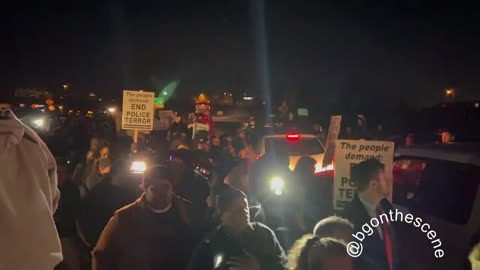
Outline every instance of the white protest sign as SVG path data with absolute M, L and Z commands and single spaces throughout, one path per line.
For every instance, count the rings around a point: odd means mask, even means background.
M 175 115 L 173 111 L 171 110 L 159 110 L 158 113 L 158 118 L 160 119 L 155 118 L 154 123 L 154 130 L 159 130 L 164 131 L 168 130 L 174 121 L 175 119 Z
M 350 176 L 351 168 L 362 161 L 370 159 L 376 159 L 385 165 L 385 170 L 387 185 L 390 192 L 390 201 L 391 197 L 393 184 L 392 177 L 394 150 L 394 143 L 385 141 L 346 140 L 337 140 L 335 151 L 335 164 L 334 187 L 334 206 L 335 210 L 341 210 L 353 199 L 356 192 L 356 188 Z
M 154 103 L 155 93 L 153 92 L 135 91 L 123 90 L 122 123 L 122 129 L 139 130 L 153 130 L 154 110 Z
M 210 128 L 209 125 L 205 124 L 198 123 L 194 123 L 193 130 L 192 138 L 195 139 L 196 134 L 201 131 L 206 131 L 208 132 Z
M 340 132 L 342 118 L 341 114 L 336 116 L 331 116 L 331 119 L 327 137 L 326 144 L 326 148 L 323 161 L 323 166 L 321 167 L 326 167 L 332 163 L 335 152 L 335 148 L 337 139 Z

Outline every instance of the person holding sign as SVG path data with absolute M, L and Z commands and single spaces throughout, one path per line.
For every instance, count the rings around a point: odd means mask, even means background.
M 372 234 L 362 234 L 362 226 L 369 223 L 371 219 L 378 218 L 381 214 L 388 213 L 393 207 L 387 199 L 389 195 L 389 191 L 385 175 L 385 165 L 376 159 L 369 159 L 359 163 L 351 169 L 351 177 L 357 189 L 357 193 L 354 198 L 345 208 L 341 216 L 347 219 L 354 224 L 354 237 L 363 244 L 363 250 L 362 257 L 365 256 L 376 264 L 379 269 L 391 270 L 400 268 L 395 266 L 398 259 L 395 253 L 395 244 L 393 224 L 386 222 L 375 228 Z

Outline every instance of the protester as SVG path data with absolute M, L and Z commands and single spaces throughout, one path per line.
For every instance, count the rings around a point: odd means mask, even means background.
M 250 220 L 247 196 L 238 189 L 228 188 L 219 196 L 217 205 L 221 220 L 221 225 L 204 240 L 195 251 L 191 259 L 189 269 L 227 269 L 250 270 L 271 270 L 284 269 L 286 262 L 285 254 L 276 237 L 273 231 L 261 223 L 251 223 Z
M 56 210 L 60 196 L 57 184 L 56 162 L 49 149 L 36 133 L 21 122 L 10 109 L 9 105 L 2 103 L 9 101 L 0 96 L 0 211 L 1 215 L 0 222 L 0 230 L 2 234 L 0 238 L 0 269 L 31 270 L 50 270 L 62 261 L 62 254 L 61 245 L 54 221 L 53 216 Z M 1 94 L 5 94 L 3 89 Z
M 222 154 L 222 150 L 220 144 L 220 140 L 218 137 L 214 137 L 213 139 L 212 137 L 212 143 L 210 151 L 210 155 L 213 159 L 215 164 L 219 164 L 219 159 L 220 159 Z
M 144 175 L 144 194 L 135 202 L 117 211 L 113 217 L 106 226 L 93 252 L 92 270 L 128 270 L 133 269 L 140 270 L 163 269 L 184 269 L 193 248 L 193 232 L 190 227 L 189 204 L 186 200 L 175 195 L 173 191 L 173 178 L 171 170 L 166 166 L 160 165 L 150 168 Z
M 349 221 L 345 219 L 338 216 L 331 216 L 318 222 L 315 227 L 313 231 L 314 235 L 320 238 L 332 238 L 346 242 L 344 243 L 348 243 L 353 240 L 352 236 L 354 232 L 354 225 Z M 378 267 L 371 259 L 364 256 L 360 256 L 354 259 L 354 263 L 355 269 L 360 270 L 378 270 Z
M 353 130 L 353 137 L 356 139 L 360 139 L 367 140 L 371 139 L 371 135 L 368 129 L 367 123 L 366 119 L 364 115 L 361 114 L 357 116 L 357 125 Z
M 195 175 L 193 165 L 194 161 L 191 152 L 187 150 L 181 149 L 173 153 L 169 166 L 172 168 L 174 188 L 174 192 L 179 196 L 186 199 L 192 203 L 191 207 L 193 214 L 193 219 L 195 223 L 203 223 L 207 216 L 207 208 L 208 210 L 207 199 L 210 194 L 210 188 L 207 180 Z
M 345 219 L 338 216 L 330 216 L 330 217 L 323 219 L 316 224 L 313 230 L 313 234 L 321 238 L 329 237 L 345 241 L 345 242 L 349 242 L 352 237 L 353 231 L 353 224 L 349 221 Z
M 107 146 L 103 146 L 100 152 L 100 156 L 98 165 L 100 174 L 103 176 L 110 173 L 111 167 L 111 162 L 112 164 L 110 153 L 110 148 Z
M 289 253 L 289 270 L 353 270 L 352 258 L 348 254 L 346 244 L 342 241 L 331 238 L 320 238 L 316 236 L 304 236 Z
M 307 234 L 303 236 L 295 242 L 289 252 L 288 256 L 289 258 L 288 269 L 295 269 L 297 265 L 298 258 L 306 242 L 313 237 L 316 236 L 320 238 L 332 238 L 346 242 L 350 242 L 352 237 L 353 229 L 353 225 L 347 220 L 337 216 L 330 216 L 330 217 L 323 219 L 316 224 L 313 230 L 313 234 Z
M 62 246 L 63 262 L 54 269 L 57 270 L 80 270 L 81 263 L 80 254 L 80 244 L 77 235 L 76 223 L 79 215 L 80 205 L 80 195 L 79 190 L 75 184 L 69 179 L 68 168 L 62 159 L 57 163 L 58 185 L 61 195 L 59 202 L 58 208 L 54 216 L 55 224 L 59 234 Z
M 386 182 L 384 165 L 375 159 L 371 159 L 358 163 L 351 171 L 351 177 L 358 191 L 351 203 L 347 205 L 342 214 L 347 219 L 354 224 L 354 231 L 361 231 L 362 226 L 369 223 L 371 218 L 377 218 L 383 213 L 387 213 L 393 208 L 386 198 L 391 192 Z M 383 222 L 371 236 L 366 237 L 363 243 L 363 252 L 362 257 L 365 257 L 377 264 L 380 269 L 398 269 L 398 255 L 396 251 L 396 239 L 394 239 L 394 226 L 388 222 Z
M 315 175 L 315 169 L 317 161 L 311 157 L 307 156 L 303 156 L 298 162 L 295 168 L 296 189 L 299 194 L 297 195 L 301 201 L 302 207 L 301 216 L 297 217 L 304 219 L 298 222 L 303 231 L 301 234 L 311 232 L 317 221 L 332 214 L 332 200 L 331 185 L 330 181 L 323 181 L 319 176 Z
M 115 211 L 132 202 L 138 197 L 137 191 L 134 187 L 134 184 L 129 184 L 127 177 L 128 175 L 129 164 L 125 161 L 121 160 L 116 162 L 112 165 L 111 173 L 105 176 L 100 183 L 95 186 L 82 202 L 82 209 L 80 217 L 80 226 L 83 239 L 90 248 L 94 247 L 104 227 L 115 212 Z
M 410 133 L 406 136 L 405 141 L 405 147 L 410 148 L 415 146 L 415 138 L 413 133 Z
M 325 145 L 326 143 L 326 134 L 322 126 L 318 123 L 314 123 L 313 126 L 313 132 L 315 136 L 319 139 L 322 144 Z
M 225 178 L 224 183 L 232 187 L 240 190 L 246 194 L 248 198 L 250 213 L 251 220 L 255 222 L 259 222 L 264 223 L 266 222 L 265 214 L 261 205 L 259 201 L 255 200 L 253 197 L 249 196 L 251 187 L 250 186 L 248 172 L 248 164 L 245 160 L 238 163 L 229 173 Z

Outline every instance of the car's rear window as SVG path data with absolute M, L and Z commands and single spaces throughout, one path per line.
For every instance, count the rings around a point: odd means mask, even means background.
M 324 149 L 320 142 L 315 138 L 301 138 L 297 140 L 288 140 L 285 138 L 265 138 L 265 152 L 267 153 L 274 149 L 276 150 L 281 149 L 286 149 L 290 156 L 294 156 L 315 155 L 320 154 L 324 152 Z
M 399 178 L 396 180 L 402 183 L 416 184 L 411 180 L 418 180 L 418 187 L 414 197 L 412 207 L 419 210 L 426 212 L 434 216 L 455 224 L 466 224 L 469 220 L 479 185 L 480 167 L 450 161 L 426 159 L 407 159 L 395 160 L 394 169 L 394 176 Z M 408 177 L 412 179 L 404 179 Z

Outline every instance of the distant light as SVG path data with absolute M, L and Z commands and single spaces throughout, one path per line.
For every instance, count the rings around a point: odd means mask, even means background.
M 164 90 L 163 95 L 167 96 L 165 95 L 167 95 L 169 94 L 165 91 Z
M 93 93 L 93 92 L 88 95 L 91 97 L 95 97 L 96 96 L 95 93 Z
M 115 107 L 112 107 L 108 108 L 108 110 L 111 114 L 112 113 L 116 112 L 116 108 Z
M 232 93 L 228 94 L 231 96 L 232 96 Z
M 99 97 L 98 101 L 102 101 L 101 97 L 100 99 Z
M 44 122 L 44 120 L 42 119 L 37 119 L 33 121 L 34 126 L 38 128 L 43 126 Z
M 219 268 L 223 261 L 223 254 L 218 254 L 215 256 L 214 263 L 214 269 L 215 269 Z
M 67 83 L 66 85 L 65 83 L 63 86 L 64 89 L 67 89 L 68 87 Z
M 245 100 L 253 100 L 253 97 L 248 97 L 246 96 L 242 98 Z
M 284 186 L 284 182 L 282 178 L 278 177 L 274 177 L 271 181 L 270 186 L 271 191 L 276 195 L 282 195 Z
M 25 107 L 25 104 L 20 104 L 21 109 L 22 108 Z
M 132 172 L 138 173 L 142 173 L 146 171 L 146 163 L 142 161 L 134 161 L 131 166 L 130 169 Z
M 480 103 L 475 103 L 475 108 L 479 108 L 480 107 Z

